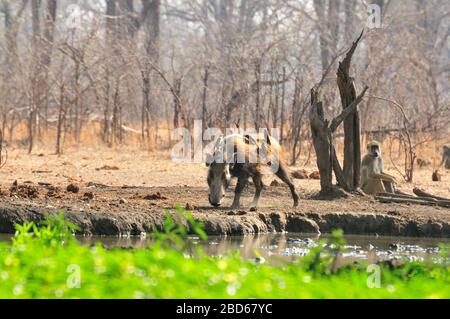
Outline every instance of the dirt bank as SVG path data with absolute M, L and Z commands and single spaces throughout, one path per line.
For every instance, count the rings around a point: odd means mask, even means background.
M 176 203 L 189 207 L 197 219 L 203 221 L 208 234 L 239 234 L 288 231 L 295 232 L 325 233 L 340 227 L 348 234 L 369 234 L 438 237 L 450 237 L 450 209 L 400 204 L 380 204 L 371 198 L 355 197 L 331 201 L 315 201 L 312 196 L 320 190 L 319 180 L 308 179 L 294 180 L 302 199 L 299 206 L 294 211 L 288 189 L 284 186 L 268 186 L 264 189 L 258 212 L 251 212 L 247 209 L 254 191 L 252 187 L 245 191 L 242 200 L 244 207 L 241 211 L 231 212 L 228 208 L 232 201 L 233 191 L 228 191 L 221 209 L 212 209 L 208 203 L 206 183 L 206 167 L 201 164 L 177 163 L 171 160 L 169 152 L 148 152 L 125 148 L 115 149 L 95 148 L 90 149 L 86 147 L 68 151 L 60 156 L 52 155 L 49 151 L 37 150 L 35 154 L 28 155 L 25 150 L 9 149 L 9 161 L 0 171 L 0 232 L 14 233 L 14 224 L 30 220 L 41 221 L 45 213 L 62 211 L 87 234 L 107 235 L 128 234 L 138 235 L 143 231 L 150 231 L 153 226 L 161 227 L 165 210 L 172 210 Z M 415 171 L 415 184 L 401 183 L 400 189 L 407 192 L 416 186 L 443 197 L 450 197 L 450 186 L 449 171 L 443 171 L 443 181 L 435 183 L 431 181 L 432 168 Z M 292 167 L 291 170 L 304 169 L 309 173 L 317 169 L 315 165 L 304 167 Z M 271 175 L 264 177 L 264 184 L 271 185 L 275 177 Z M 395 174 L 395 170 L 387 166 L 388 172 Z
M 80 227 L 83 234 L 102 235 L 139 235 L 155 228 L 160 229 L 166 212 L 174 212 L 173 207 L 177 203 L 192 210 L 194 218 L 203 222 L 207 233 L 211 235 L 242 235 L 254 233 L 282 232 L 327 233 L 337 228 L 343 229 L 346 234 L 351 234 L 429 237 L 450 237 L 450 210 L 445 208 L 395 204 L 381 204 L 368 197 L 353 197 L 330 201 L 323 201 L 312 199 L 312 194 L 302 192 L 302 198 L 299 208 L 291 209 L 292 201 L 285 187 L 266 187 L 259 210 L 252 212 L 244 208 L 238 211 L 231 211 L 227 208 L 213 209 L 207 205 L 207 189 L 203 187 L 174 186 L 170 187 L 109 187 L 104 185 L 90 183 L 76 187 L 45 185 L 37 185 L 29 183 L 3 190 L 0 196 L 0 233 L 14 233 L 14 224 L 26 221 L 43 221 L 46 211 L 55 214 L 60 211 L 65 212 L 68 219 Z M 243 198 L 244 205 L 250 203 L 253 189 L 250 185 Z M 224 201 L 224 206 L 228 206 L 231 202 L 233 194 L 229 192 Z

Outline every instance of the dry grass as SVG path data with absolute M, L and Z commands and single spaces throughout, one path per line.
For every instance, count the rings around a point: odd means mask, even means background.
M 37 149 L 30 155 L 23 149 L 10 149 L 7 165 L 0 170 L 0 185 L 7 188 L 15 180 L 22 182 L 30 181 L 34 183 L 46 182 L 58 185 L 74 181 L 83 182 L 92 182 L 115 186 L 131 185 L 136 186 L 156 186 L 160 187 L 188 185 L 194 187 L 205 186 L 206 168 L 204 164 L 190 163 L 176 163 L 172 161 L 169 151 L 144 151 L 138 148 L 127 146 L 108 148 L 103 146 L 91 147 L 84 146 L 77 148 L 70 148 L 61 156 L 53 155 L 51 151 L 43 148 Z M 415 170 L 415 182 L 411 184 L 403 182 L 400 175 L 388 164 L 386 169 L 398 178 L 402 191 L 410 192 L 415 185 L 437 195 L 449 197 L 450 193 L 450 172 L 442 170 L 442 182 L 432 182 L 431 177 L 433 168 L 429 167 Z M 301 188 L 311 192 L 319 190 L 319 182 L 315 180 L 297 180 L 296 182 Z M 304 167 L 291 167 L 292 170 L 304 168 L 310 173 L 316 170 L 314 163 Z M 119 168 L 116 170 L 97 170 L 105 165 Z M 267 185 L 275 178 L 272 176 L 265 176 L 265 182 Z
M 0 185 L 4 187 L 11 184 L 15 180 L 19 181 L 46 182 L 57 184 L 64 184 L 70 181 L 90 181 L 110 185 L 121 186 L 125 184 L 137 186 L 141 185 L 164 187 L 186 185 L 196 187 L 205 186 L 206 167 L 201 164 L 186 164 L 176 163 L 171 160 L 169 147 L 170 143 L 168 126 L 160 122 L 159 129 L 155 133 L 158 137 L 158 143 L 152 143 L 150 149 L 155 149 L 156 144 L 160 150 L 145 151 L 141 143 L 138 125 L 130 126 L 134 128 L 135 132 L 128 132 L 125 145 L 114 145 L 110 147 L 105 146 L 100 139 L 101 124 L 93 123 L 84 126 L 79 147 L 69 133 L 64 140 L 64 152 L 61 156 L 54 155 L 54 142 L 56 138 L 54 130 L 42 131 L 42 135 L 31 155 L 27 153 L 25 145 L 26 137 L 26 130 L 24 125 L 20 125 L 15 129 L 14 142 L 8 146 L 9 158 L 6 166 L 0 169 Z M 387 138 L 383 141 L 383 148 L 386 170 L 398 178 L 402 190 L 409 192 L 416 186 L 441 196 L 449 197 L 450 187 L 450 179 L 449 172 L 441 169 L 442 182 L 432 182 L 431 177 L 433 171 L 439 163 L 441 146 L 447 142 L 446 140 L 434 141 L 428 136 L 422 136 L 415 139 L 419 141 L 432 141 L 427 143 L 423 143 L 417 148 L 418 158 L 429 160 L 433 164 L 424 168 L 420 168 L 416 165 L 413 184 L 405 183 L 392 164 L 402 170 L 403 154 L 399 150 L 398 144 L 395 140 Z M 304 150 L 296 168 L 292 166 L 292 170 L 304 168 L 310 173 L 317 170 L 315 164 L 314 151 L 306 166 L 306 152 L 309 146 L 306 141 L 303 146 Z M 319 190 L 319 182 L 315 180 L 304 180 L 295 182 L 302 188 L 312 192 Z M 342 154 L 343 148 L 342 139 L 336 139 L 336 146 L 338 154 Z M 96 170 L 106 165 L 119 167 L 119 170 Z M 274 176 L 265 176 L 265 183 L 269 185 Z M 392 161 L 389 155 L 392 154 Z

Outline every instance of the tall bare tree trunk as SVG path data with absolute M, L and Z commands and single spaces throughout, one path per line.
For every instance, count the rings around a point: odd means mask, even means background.
M 258 130 L 260 129 L 262 116 L 261 115 L 262 110 L 261 109 L 261 103 L 260 98 L 261 92 L 260 94 L 261 88 L 261 83 L 260 85 L 261 79 L 261 61 L 257 61 L 254 66 L 255 70 L 256 85 L 255 100 L 255 113 L 254 117 L 255 129 Z
M 40 45 L 40 14 L 41 2 L 38 0 L 31 0 L 32 26 L 32 31 L 33 35 L 32 40 L 32 45 L 34 56 L 34 66 L 31 89 L 31 95 L 29 108 L 28 129 L 28 139 L 29 137 L 28 153 L 31 153 L 33 148 L 36 134 L 37 118 L 38 110 L 40 103 L 40 92 L 39 84 L 41 67 L 39 59 Z
M 283 145 L 284 141 L 284 130 L 285 112 L 285 103 L 286 87 L 286 83 L 284 80 L 286 77 L 286 69 L 287 68 L 283 67 L 282 76 L 283 79 L 281 97 L 281 103 L 280 122 L 280 144 Z
M 323 105 L 319 98 L 319 92 L 312 88 L 311 93 L 311 100 L 310 121 L 313 144 L 317 155 L 317 164 L 320 174 L 320 178 L 321 192 L 324 194 L 331 194 L 333 189 L 332 180 L 333 163 L 332 159 L 331 140 L 331 135 L 328 131 L 328 127 L 325 121 L 324 114 Z
M 112 120 L 111 145 L 115 145 L 117 142 L 118 138 L 120 142 L 120 133 L 121 129 L 120 122 L 120 76 L 117 80 L 116 78 L 116 83 L 114 91 L 113 103 Z
M 360 167 L 360 142 L 359 117 L 357 114 L 357 106 L 362 100 L 368 88 L 367 85 L 360 95 L 356 97 L 356 90 L 353 81 L 348 74 L 350 67 L 351 59 L 363 34 L 362 32 L 360 36 L 353 44 L 343 61 L 339 64 L 338 73 L 338 84 L 342 99 L 343 109 L 340 115 L 334 118 L 331 122 L 325 119 L 323 107 L 322 103 L 319 99 L 318 88 L 313 88 L 311 92 L 311 99 L 310 120 L 313 142 L 317 157 L 317 163 L 321 176 L 321 195 L 329 195 L 336 192 L 331 183 L 332 177 L 331 171 L 334 171 L 338 185 L 346 190 L 351 191 L 356 189 L 359 185 Z M 338 127 L 344 120 L 345 146 L 344 163 L 349 166 L 342 170 L 333 145 L 333 139 L 332 135 Z
M 146 35 L 146 41 L 145 45 L 147 57 L 146 58 L 143 73 L 143 112 L 142 117 L 143 129 L 146 133 L 148 147 L 150 147 L 150 132 L 151 118 L 152 100 L 150 87 L 151 85 L 150 81 L 153 68 L 158 65 L 159 61 L 160 26 L 160 0 L 153 0 L 150 2 L 149 15 L 147 18 Z
M 209 67 L 207 66 L 205 66 L 203 80 L 203 85 L 202 104 L 202 124 L 203 128 L 206 128 L 208 126 L 206 122 L 207 112 L 207 101 L 206 103 L 207 97 L 208 84 L 209 72 Z
M 60 95 L 58 113 L 57 131 L 56 150 L 56 154 L 59 155 L 62 153 L 62 148 L 61 144 L 62 140 L 62 134 L 63 130 L 62 130 L 65 120 L 65 115 L 66 111 L 65 106 L 65 88 L 64 84 L 61 84 L 60 89 Z
M 296 75 L 294 82 L 294 92 L 292 104 L 292 119 L 291 128 L 292 134 L 291 141 L 293 142 L 292 151 L 292 159 L 291 164 L 295 166 L 297 159 L 297 148 L 299 143 L 299 139 L 301 127 L 301 117 L 300 112 L 301 114 L 299 99 L 300 98 L 301 86 L 300 82 L 299 75 Z
M 31 0 L 32 26 L 33 36 L 32 45 L 34 56 L 34 72 L 32 80 L 32 87 L 30 109 L 28 126 L 29 134 L 29 145 L 28 152 L 31 153 L 37 133 L 40 134 L 42 105 L 44 105 L 45 121 L 47 121 L 48 99 L 48 74 L 51 61 L 51 54 L 53 46 L 54 34 L 56 20 L 57 0 L 47 0 L 47 8 L 44 14 L 43 32 L 41 32 L 41 14 L 42 4 L 40 0 Z
M 343 171 L 346 179 L 346 183 L 350 190 L 354 190 L 359 187 L 360 181 L 361 148 L 360 143 L 360 121 L 359 112 L 356 111 L 344 120 L 344 166 Z M 337 74 L 337 82 L 339 89 L 343 109 L 349 107 L 356 99 L 356 88 L 352 78 L 349 73 L 350 71 L 351 61 L 352 57 L 363 34 L 361 33 L 360 37 L 354 42 L 352 47 L 342 62 L 340 62 Z
M 2 59 L 2 72 L 7 81 L 1 81 L 1 86 L 0 88 L 2 92 L 11 92 L 11 90 L 14 86 L 14 76 L 16 71 L 18 52 L 17 37 L 21 23 L 21 19 L 29 0 L 23 0 L 18 9 L 14 14 L 9 1 L 2 1 L 2 12 L 4 15 L 4 32 L 6 52 L 4 54 L 4 59 Z M 14 102 L 12 94 L 4 94 L 2 103 L 0 105 L 0 109 L 2 117 L 3 138 L 6 139 L 6 127 L 9 119 L 8 140 L 12 142 L 16 117 L 17 115 L 15 111 L 11 112 L 14 107 Z
M 320 50 L 321 56 L 322 70 L 326 70 L 329 64 L 328 40 L 328 34 L 327 36 L 328 31 L 326 19 L 326 0 L 314 0 L 313 2 L 315 11 L 318 19 L 318 23 L 320 36 L 319 40 L 320 42 Z
M 48 78 L 54 40 L 54 34 L 56 21 L 57 5 L 57 0 L 47 0 L 47 8 L 45 13 L 44 20 L 43 41 L 44 39 L 43 47 L 43 51 L 42 55 L 41 60 L 43 71 L 42 75 L 43 79 L 41 83 L 43 91 L 44 96 L 43 100 L 45 120 L 45 128 L 47 131 L 48 125 L 47 118 L 48 120 L 49 95 Z
M 180 123 L 179 124 L 181 110 L 181 106 L 179 98 L 181 96 L 181 92 L 182 80 L 183 79 L 175 77 L 174 82 L 173 88 L 175 92 L 174 93 L 173 104 L 174 102 L 174 113 L 173 124 L 174 128 L 178 128 Z

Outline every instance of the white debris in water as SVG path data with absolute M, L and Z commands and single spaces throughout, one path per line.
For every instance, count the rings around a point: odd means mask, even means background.
M 302 242 L 302 240 L 301 239 L 287 238 L 286 242 L 288 243 L 295 244 L 301 244 Z
M 357 250 L 362 248 L 361 246 L 355 245 L 344 245 L 343 248 L 353 250 Z
M 309 247 L 316 247 L 317 245 L 317 243 L 313 240 L 309 238 L 304 239 L 292 238 L 288 238 L 286 241 L 288 244 L 304 246 Z
M 304 256 L 308 254 L 310 250 L 306 248 L 294 247 L 290 247 L 292 248 L 285 248 L 282 252 L 283 255 L 290 256 Z
M 408 261 L 413 262 L 419 261 L 423 261 L 424 259 L 423 257 L 415 256 L 408 256 L 406 257 Z
M 344 258 L 354 258 L 363 259 L 367 259 L 367 256 L 365 252 L 361 251 L 356 251 L 354 252 L 349 252 L 343 253 L 340 255 Z
M 123 233 L 121 231 L 119 234 L 119 238 L 131 238 L 131 233 L 132 232 L 128 231 Z

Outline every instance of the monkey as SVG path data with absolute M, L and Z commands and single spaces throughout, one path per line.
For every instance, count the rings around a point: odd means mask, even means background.
M 450 146 L 446 145 L 444 145 L 443 148 L 443 155 L 442 160 L 439 166 L 440 167 L 444 165 L 445 162 L 445 167 L 446 169 L 450 169 Z
M 373 195 L 379 193 L 386 193 L 384 192 L 392 193 L 396 193 L 395 186 L 396 181 L 395 177 L 384 172 L 384 166 L 383 159 L 381 154 L 381 150 L 380 143 L 376 141 L 373 141 L 367 144 L 367 154 L 363 157 L 361 165 L 361 187 L 363 191 L 367 194 Z

